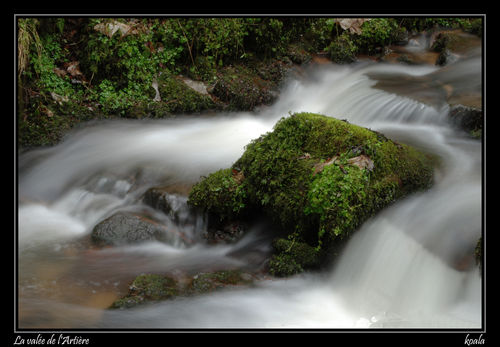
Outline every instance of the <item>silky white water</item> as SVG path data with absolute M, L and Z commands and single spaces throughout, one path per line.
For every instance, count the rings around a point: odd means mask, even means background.
M 481 232 L 481 142 L 469 137 L 449 122 L 447 102 L 431 106 L 412 98 L 399 96 L 376 88 L 372 74 L 385 74 L 390 78 L 435 76 L 459 85 L 480 81 L 480 56 L 474 56 L 444 69 L 433 66 L 409 66 L 362 62 L 346 66 L 328 65 L 311 66 L 303 72 L 303 76 L 289 79 L 275 104 L 252 113 L 235 113 L 206 117 L 180 117 L 168 120 L 112 121 L 84 126 L 70 134 L 58 146 L 30 151 L 19 156 L 18 259 L 19 327 L 74 328 L 368 328 L 478 328 L 482 324 L 481 276 L 475 264 L 457 269 L 465 254 L 472 254 Z M 282 117 L 301 111 L 321 113 L 382 132 L 388 137 L 439 155 L 443 164 L 436 170 L 434 186 L 428 191 L 415 194 L 395 203 L 366 222 L 354 235 L 336 262 L 320 273 L 309 273 L 289 279 L 265 279 L 250 287 L 167 301 L 126 310 L 105 310 L 113 300 L 126 293 L 128 282 L 138 274 L 152 272 L 198 271 L 239 267 L 254 269 L 258 266 L 251 254 L 270 254 L 270 227 L 264 223 L 255 227 L 239 242 L 229 245 L 207 245 L 200 236 L 204 223 L 187 215 L 182 226 L 146 206 L 140 200 L 147 189 L 159 185 L 192 184 L 208 173 L 230 166 L 243 153 L 245 145 L 267 131 Z M 153 214 L 166 225 L 174 227 L 194 241 L 187 245 L 174 237 L 169 244 L 157 242 L 98 249 L 86 241 L 95 224 L 118 211 L 145 211 Z M 185 206 L 186 196 L 178 195 L 180 209 Z

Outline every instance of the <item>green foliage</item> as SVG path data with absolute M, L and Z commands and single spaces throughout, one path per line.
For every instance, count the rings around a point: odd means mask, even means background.
M 316 18 L 313 20 L 311 20 L 310 25 L 308 29 L 305 33 L 306 38 L 311 41 L 315 42 L 316 49 L 321 49 L 328 46 L 331 42 L 333 37 L 338 36 L 338 30 L 337 25 L 334 18 Z
M 355 35 L 354 39 L 360 50 L 369 53 L 374 53 L 377 47 L 382 47 L 391 43 L 393 39 L 393 35 L 398 28 L 398 24 L 396 18 L 373 18 L 369 21 L 364 22 L 361 27 L 362 33 L 359 35 Z
M 405 17 L 398 19 L 400 26 L 406 27 L 410 31 L 422 31 L 431 29 L 436 27 L 445 28 L 460 28 L 468 32 L 481 36 L 482 32 L 482 17 Z
M 39 90 L 48 94 L 51 92 L 63 96 L 70 97 L 70 98 L 74 97 L 76 92 L 70 82 L 68 78 L 59 77 L 55 72 L 55 68 L 60 64 L 66 61 L 65 54 L 66 52 L 61 48 L 58 37 L 55 34 L 43 36 L 33 43 L 34 47 L 30 50 L 29 59 L 32 69 L 25 72 L 30 76 L 33 72 L 36 76 L 35 85 Z
M 104 112 L 108 114 L 125 114 L 129 107 L 133 105 L 134 100 L 142 98 L 142 95 L 138 96 L 131 93 L 129 88 L 118 90 L 117 89 L 114 83 L 113 83 L 108 80 L 103 80 L 99 85 L 97 89 L 98 100 Z
M 284 25 L 282 20 L 274 18 L 246 18 L 246 22 L 249 35 L 247 39 L 247 43 L 256 53 L 268 56 L 272 56 L 283 50 L 283 45 L 288 39 L 283 29 Z
M 319 238 L 319 245 L 322 243 L 321 239 L 330 225 L 334 225 L 333 232 L 334 236 L 344 236 L 343 234 L 354 229 L 357 225 L 359 219 L 358 209 L 363 208 L 366 202 L 366 198 L 367 184 L 369 180 L 368 171 L 357 167 L 348 165 L 344 160 L 344 164 L 340 163 L 325 166 L 322 172 L 316 175 L 311 184 L 308 194 L 308 204 L 304 210 L 304 214 L 318 214 L 320 221 Z
M 159 42 L 155 42 L 156 48 L 152 42 L 155 31 L 148 29 L 147 25 L 151 24 L 151 29 L 155 28 L 156 22 L 149 23 L 145 20 L 129 23 L 132 33 L 123 36 L 119 30 L 111 37 L 102 32 L 93 29 L 98 25 L 113 25 L 112 20 L 90 19 L 89 26 L 91 31 L 87 45 L 88 49 L 88 55 L 82 59 L 82 66 L 91 72 L 95 83 L 98 87 L 98 99 L 106 113 L 119 113 L 124 115 L 131 106 L 147 99 L 148 92 L 152 89 L 152 83 L 160 71 L 173 67 L 176 58 L 179 52 L 179 48 L 171 49 L 166 48 Z
M 243 42 L 246 32 L 245 24 L 242 18 L 195 18 L 191 19 L 186 19 L 182 20 L 183 24 L 179 20 L 179 25 L 186 36 L 187 43 L 191 43 L 192 49 L 192 53 L 197 56 L 204 56 L 208 58 L 210 64 L 214 64 L 218 66 L 222 66 L 224 62 L 231 58 L 239 57 L 244 51 Z
M 274 276 L 281 277 L 287 277 L 303 272 L 304 268 L 298 263 L 296 261 L 292 255 L 283 253 L 272 256 L 269 262 L 269 273 Z
M 292 42 L 297 41 L 304 33 L 310 29 L 312 20 L 305 18 L 282 18 L 260 17 L 258 18 L 245 18 L 246 34 L 244 42 L 246 49 L 254 52 L 265 57 L 275 57 L 285 53 L 288 45 Z
M 141 118 L 146 116 L 161 117 L 177 113 L 187 113 L 227 106 L 229 110 L 252 109 L 257 105 L 271 103 L 274 99 L 274 92 L 283 76 L 282 67 L 270 62 L 267 58 L 278 58 L 287 62 L 303 63 L 309 59 L 309 52 L 327 51 L 333 61 L 341 63 L 354 61 L 357 53 L 377 53 L 378 48 L 396 41 L 401 33 L 429 29 L 435 26 L 460 28 L 478 35 L 482 34 L 482 18 L 426 17 L 373 18 L 363 24 L 361 36 L 342 30 L 335 18 L 269 17 L 243 17 L 199 18 L 179 17 L 141 18 L 43 17 L 43 18 L 18 18 L 18 106 L 21 129 L 36 137 L 37 129 L 43 132 L 37 139 L 45 139 L 38 144 L 51 143 L 62 134 L 56 134 L 87 117 L 78 117 L 76 113 L 82 112 L 90 116 L 88 109 L 100 115 Z M 181 73 L 212 84 L 216 102 L 194 94 L 174 81 L 165 81 L 161 94 L 162 102 L 154 101 L 155 91 L 152 84 L 165 76 L 173 76 Z M 81 74 L 77 77 L 69 75 L 67 67 L 78 62 Z M 66 110 L 74 117 L 63 120 Z M 21 137 L 26 140 L 29 136 L 24 132 Z M 262 69 L 259 64 L 267 65 L 269 69 Z
M 332 40 L 330 44 L 326 49 L 330 56 L 331 60 L 337 63 L 350 63 L 356 61 L 356 53 L 359 51 L 357 46 L 351 37 L 346 31 L 339 36 Z

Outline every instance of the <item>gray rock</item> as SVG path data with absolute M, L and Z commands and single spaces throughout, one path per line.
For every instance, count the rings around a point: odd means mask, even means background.
M 452 122 L 464 130 L 468 132 L 472 132 L 480 130 L 483 128 L 483 114 L 482 110 L 474 107 L 466 106 L 458 104 L 451 107 L 449 113 Z
M 143 198 L 143 202 L 147 205 L 166 214 L 173 221 L 177 223 L 184 223 L 189 217 L 189 208 L 187 205 L 187 197 L 181 194 L 169 193 L 173 189 L 170 187 L 152 187 L 146 191 Z
M 167 228 L 159 224 L 152 220 L 142 216 L 125 212 L 119 212 L 102 221 L 95 226 L 92 232 L 91 237 L 93 242 L 99 245 L 120 245 L 155 240 L 165 241 L 167 237 Z

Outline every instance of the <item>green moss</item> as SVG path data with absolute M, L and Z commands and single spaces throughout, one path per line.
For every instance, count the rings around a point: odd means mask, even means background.
M 128 308 L 138 304 L 163 300 L 173 297 L 179 294 L 176 281 L 170 277 L 154 274 L 144 274 L 137 277 L 132 283 L 129 288 L 129 293 L 125 297 L 118 300 L 113 303 L 110 308 L 116 309 L 119 308 Z
M 210 96 L 199 93 L 189 87 L 181 80 L 169 74 L 163 73 L 158 79 L 158 89 L 160 94 L 161 100 L 160 104 L 170 113 L 176 114 L 189 113 L 197 113 L 208 109 L 212 109 L 216 106 Z M 150 94 L 151 99 L 153 99 L 154 94 L 151 87 Z
M 319 235 L 318 246 L 321 245 L 324 234 L 328 232 L 333 233 L 334 237 L 342 237 L 348 232 L 356 228 L 363 213 L 364 206 L 367 199 L 367 183 L 369 179 L 367 170 L 361 169 L 354 166 L 343 166 L 334 164 L 325 167 L 321 173 L 317 174 L 311 184 L 308 194 L 308 203 L 304 210 L 304 214 L 315 214 L 319 216 Z
M 142 304 L 173 299 L 177 297 L 184 297 L 209 293 L 226 287 L 242 285 L 243 286 L 251 284 L 253 281 L 252 276 L 239 270 L 221 270 L 221 271 L 198 273 L 192 277 L 188 277 L 178 281 L 168 276 L 155 274 L 143 274 L 135 278 L 129 287 L 129 291 L 127 295 L 115 301 L 110 307 L 110 309 L 124 309 L 133 307 Z
M 308 268 L 317 268 L 320 264 L 320 255 L 316 249 L 303 242 L 300 242 L 295 239 L 290 240 L 279 238 L 273 241 L 273 246 L 275 253 L 271 258 L 269 264 L 269 271 L 272 275 L 277 276 L 284 277 L 299 273 Z
M 335 38 L 331 43 L 326 49 L 330 56 L 330 59 L 335 62 L 340 64 L 347 63 L 353 63 L 356 59 L 356 55 L 358 48 L 350 36 L 346 32 L 341 35 Z
M 223 288 L 233 285 L 249 284 L 251 281 L 242 277 L 242 272 L 238 270 L 225 270 L 221 271 L 205 273 L 201 273 L 195 276 L 192 281 L 190 291 L 191 295 L 196 294 L 200 294 L 209 292 Z
M 297 262 L 293 256 L 289 254 L 280 253 L 272 256 L 269 262 L 269 273 L 274 276 L 281 277 L 286 277 L 294 275 L 303 272 L 304 268 Z
M 219 70 L 216 82 L 213 89 L 213 94 L 222 101 L 228 103 L 227 110 L 253 110 L 257 105 L 268 104 L 274 100 L 275 96 L 273 90 L 276 86 L 272 81 L 261 78 L 258 72 L 244 65 L 237 65 L 233 66 L 229 66 Z
M 236 218 L 251 209 L 267 214 L 282 230 L 292 244 L 304 244 L 325 255 L 324 251 L 345 239 L 366 219 L 398 198 L 417 190 L 427 188 L 432 182 L 434 162 L 432 158 L 409 146 L 391 141 L 381 134 L 334 118 L 308 113 L 300 113 L 280 120 L 271 132 L 263 135 L 249 144 L 241 158 L 236 161 L 231 169 L 218 171 L 194 186 L 190 204 L 224 217 Z M 285 251 L 280 246 L 271 263 L 275 273 L 291 273 L 313 266 L 303 260 L 293 247 Z M 233 178 L 234 171 L 245 178 L 236 184 Z M 245 192 L 243 205 L 236 191 Z
M 205 212 L 209 212 L 213 215 L 218 216 L 219 221 L 226 221 L 238 215 L 246 206 L 246 192 L 241 182 L 242 177 L 236 170 L 230 169 L 224 169 L 211 174 L 206 178 L 192 188 L 189 195 L 188 203 L 194 207 L 199 208 Z
M 95 107 L 91 107 L 73 100 L 69 100 L 60 104 L 46 97 L 42 99 L 33 99 L 26 109 L 18 118 L 18 143 L 21 148 L 29 148 L 39 146 L 53 145 L 59 142 L 66 133 L 80 123 L 90 120 L 100 119 L 106 117 Z

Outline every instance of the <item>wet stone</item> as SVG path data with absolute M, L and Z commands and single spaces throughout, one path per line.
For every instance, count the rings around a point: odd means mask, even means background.
M 154 240 L 167 241 L 168 232 L 166 227 L 144 216 L 126 212 L 119 212 L 97 224 L 92 231 L 91 238 L 94 243 L 101 246 L 110 245 L 119 245 L 135 243 Z

